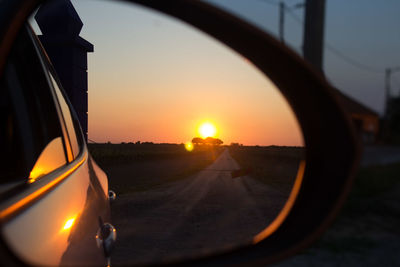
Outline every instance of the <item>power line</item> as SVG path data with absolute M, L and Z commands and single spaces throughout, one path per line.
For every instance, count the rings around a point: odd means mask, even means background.
M 275 6 L 279 6 L 279 3 L 275 0 L 259 0 L 267 4 L 274 5 Z
M 392 78 L 392 82 L 393 80 L 395 84 L 398 88 L 400 88 L 400 84 L 399 80 L 396 80 L 398 79 L 394 76 L 390 77 Z
M 360 62 L 357 60 L 346 55 L 329 43 L 325 41 L 324 45 L 328 51 L 329 51 L 333 54 L 347 63 L 355 67 L 368 72 L 379 74 L 383 74 L 385 72 L 381 69 L 377 69 L 379 68 L 372 67 Z M 285 10 L 290 16 L 293 20 L 297 22 L 300 27 L 304 27 L 303 26 L 304 23 L 302 19 L 297 16 L 293 11 L 292 8 L 288 8 L 285 4 L 284 6 Z M 279 2 L 274 0 L 262 0 L 263 3 L 265 3 L 276 6 L 279 6 Z
M 328 43 L 326 41 L 325 44 L 324 44 L 329 51 L 334 54 L 338 57 L 342 59 L 344 61 L 353 66 L 368 72 L 375 73 L 383 74 L 384 73 L 383 70 L 366 65 L 350 57 L 349 57 L 338 50 Z
M 286 10 L 291 17 L 301 26 L 303 26 L 303 21 L 294 13 L 292 9 L 286 8 Z
M 324 46 L 333 54 L 340 58 L 344 61 L 353 66 L 368 72 L 383 74 L 383 70 L 366 65 L 346 55 L 327 42 L 324 42 Z M 290 9 L 285 9 L 287 10 L 289 15 L 301 26 L 303 25 L 303 21 Z

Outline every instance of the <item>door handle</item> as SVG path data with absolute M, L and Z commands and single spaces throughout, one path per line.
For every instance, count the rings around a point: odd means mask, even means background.
M 108 198 L 110 202 L 111 202 L 115 201 L 116 197 L 116 194 L 113 190 L 109 190 L 108 194 Z
M 102 224 L 97 232 L 96 237 L 97 244 L 99 248 L 103 248 L 104 253 L 105 257 L 109 260 L 112 251 L 115 245 L 117 235 L 116 234 L 116 230 L 114 226 L 112 224 L 108 223 L 103 223 L 105 224 Z

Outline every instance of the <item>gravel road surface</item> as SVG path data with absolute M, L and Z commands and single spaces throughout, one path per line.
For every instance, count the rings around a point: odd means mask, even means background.
M 113 223 L 118 231 L 118 240 L 112 259 L 113 265 L 122 265 L 144 263 L 151 263 L 201 255 L 220 249 L 226 249 L 246 243 L 251 241 L 253 236 L 265 228 L 276 216 L 286 201 L 287 196 L 278 191 L 247 176 L 231 178 L 231 172 L 240 168 L 230 155 L 228 150 L 224 150 L 211 166 L 186 179 L 143 192 L 137 192 L 119 196 L 112 206 Z

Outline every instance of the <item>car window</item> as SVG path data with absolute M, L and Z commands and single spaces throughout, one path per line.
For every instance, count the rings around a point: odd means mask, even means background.
M 76 128 L 74 125 L 74 122 L 71 110 L 64 97 L 58 84 L 50 71 L 49 74 L 51 80 L 58 99 L 62 112 L 68 133 L 70 142 L 71 145 L 74 158 L 76 158 L 79 153 L 79 146 Z
M 4 74 L 0 82 L 0 117 L 1 121 L 0 140 L 2 149 L 0 165 L 1 170 L 0 179 L 1 188 L 8 188 L 9 183 L 23 183 L 30 182 L 66 164 L 66 157 L 61 126 L 53 95 L 49 87 L 42 65 L 26 27 L 19 34 L 6 64 Z

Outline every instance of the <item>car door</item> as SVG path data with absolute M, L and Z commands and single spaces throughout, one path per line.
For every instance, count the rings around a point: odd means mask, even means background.
M 58 78 L 41 47 L 39 41 L 28 26 L 21 31 L 8 59 L 1 85 L 1 100 L 2 118 L 1 141 L 4 149 L 1 162 L 2 168 L 0 191 L 0 214 L 2 239 L 11 252 L 25 263 L 36 265 L 104 265 L 107 261 L 99 236 L 101 227 L 111 219 L 107 194 L 108 190 L 107 177 L 89 156 L 85 142 L 75 115 L 60 85 Z

